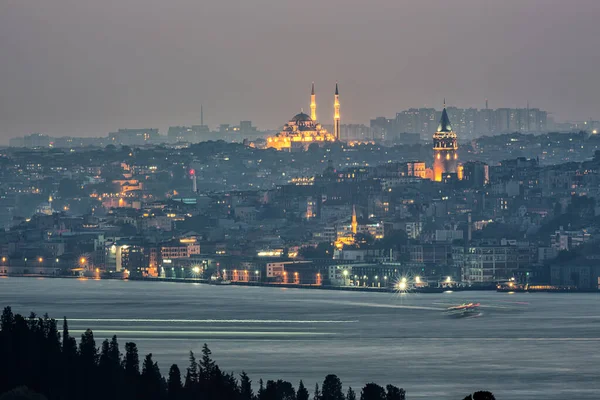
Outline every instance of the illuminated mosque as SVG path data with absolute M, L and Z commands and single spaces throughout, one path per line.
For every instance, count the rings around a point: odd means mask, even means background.
M 302 112 L 294 116 L 289 122 L 285 124 L 280 132 L 273 136 L 267 138 L 267 148 L 272 148 L 285 151 L 300 150 L 307 150 L 312 143 L 316 143 L 322 145 L 328 142 L 340 141 L 340 109 L 338 85 L 336 84 L 334 99 L 334 130 L 333 134 L 324 129 L 321 124 L 317 122 L 316 109 L 316 97 L 313 82 L 312 87 L 310 108 L 311 112 L 310 116 Z

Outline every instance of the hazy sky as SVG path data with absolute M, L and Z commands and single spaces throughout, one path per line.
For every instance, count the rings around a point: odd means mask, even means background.
M 342 123 L 368 123 L 369 119 L 380 115 L 394 116 L 396 111 L 410 107 L 431 106 L 439 108 L 445 96 L 449 105 L 483 107 L 487 97 L 491 107 L 525 107 L 526 102 L 554 113 L 556 120 L 600 118 L 600 0 L 136 0 L 0 0 L 0 140 L 37 131 L 55 135 L 103 136 L 120 127 L 158 127 L 164 133 L 169 125 L 199 124 L 202 103 L 206 124 L 235 123 L 248 118 L 261 128 L 277 128 L 302 108 L 308 111 L 310 84 L 315 80 L 319 121 L 331 124 L 334 81 L 340 84 Z

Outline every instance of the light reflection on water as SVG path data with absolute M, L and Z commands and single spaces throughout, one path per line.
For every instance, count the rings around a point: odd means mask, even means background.
M 172 362 L 185 368 L 188 350 L 199 352 L 203 343 L 208 343 L 216 360 L 224 371 L 248 372 L 253 380 L 280 378 L 296 382 L 301 379 L 311 386 L 329 373 L 336 373 L 346 385 L 358 388 L 367 382 L 392 383 L 406 388 L 411 399 L 458 399 L 475 390 L 490 389 L 501 399 L 597 399 L 600 386 L 598 379 L 600 356 L 597 351 L 600 334 L 600 296 L 593 294 L 539 294 L 480 292 L 462 292 L 397 296 L 389 294 L 264 288 L 111 281 L 11 278 L 0 280 L 0 306 L 11 305 L 14 311 L 28 315 L 31 310 L 39 314 L 47 312 L 57 319 L 68 316 L 72 334 L 79 334 L 87 328 L 94 329 L 98 346 L 103 339 L 117 333 L 122 347 L 127 340 L 137 341 L 141 354 L 152 352 L 164 372 Z M 480 319 L 448 319 L 441 313 L 446 306 L 471 301 L 481 302 L 484 313 Z

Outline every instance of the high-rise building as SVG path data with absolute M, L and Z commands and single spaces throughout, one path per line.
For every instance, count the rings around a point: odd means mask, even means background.
M 125 145 L 140 145 L 157 143 L 160 139 L 160 137 L 158 129 L 120 129 L 116 132 L 109 133 L 109 139 L 112 143 L 116 144 Z
M 466 181 L 468 186 L 478 188 L 482 187 L 489 183 L 489 168 L 488 164 L 478 161 L 470 161 L 463 164 L 463 181 Z
M 437 130 L 433 137 L 434 165 L 433 171 L 434 175 L 434 180 L 439 182 L 442 181 L 442 175 L 448 173 L 457 173 L 458 158 L 457 151 L 458 150 L 457 135 L 453 132 L 444 101 L 444 107 Z

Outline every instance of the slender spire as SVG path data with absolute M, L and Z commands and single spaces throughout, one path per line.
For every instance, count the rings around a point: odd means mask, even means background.
M 452 132 L 452 129 L 450 121 L 447 113 L 446 106 L 446 102 L 444 97 L 444 106 L 441 117 L 440 122 L 438 126 L 437 132 Z
M 335 137 L 339 142 L 340 138 L 340 108 L 339 95 L 338 84 L 336 81 L 336 85 L 334 99 L 334 134 Z
M 311 111 L 311 118 L 314 122 L 315 121 L 317 120 L 316 109 L 316 98 L 314 86 L 314 82 L 312 82 L 311 97 L 310 109 Z
M 201 123 L 202 127 L 204 125 L 203 116 L 203 106 L 201 103 Z

